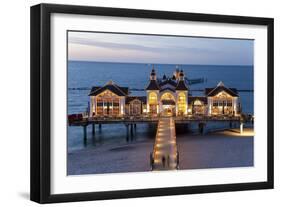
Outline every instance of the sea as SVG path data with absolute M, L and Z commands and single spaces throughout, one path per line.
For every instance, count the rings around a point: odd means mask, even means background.
M 68 114 L 79 113 L 86 111 L 89 104 L 89 93 L 92 86 L 102 86 L 111 80 L 118 85 L 133 89 L 130 95 L 145 95 L 145 91 L 139 90 L 145 88 L 149 81 L 149 76 L 153 66 L 154 66 L 158 78 L 162 78 L 164 74 L 168 77 L 172 77 L 173 73 L 177 67 L 183 70 L 185 75 L 189 79 L 196 79 L 203 78 L 205 82 L 189 85 L 192 95 L 203 95 L 204 88 L 211 87 L 215 87 L 221 80 L 226 87 L 235 88 L 239 91 L 240 99 L 242 106 L 243 113 L 254 114 L 254 66 L 226 65 L 191 65 L 161 64 L 127 63 L 96 62 L 76 61 L 68 61 Z M 68 127 L 68 149 L 69 151 L 101 145 L 126 142 L 126 133 L 125 126 L 121 124 L 115 125 L 103 125 L 101 131 L 96 127 L 96 132 L 95 139 L 90 139 L 87 143 L 83 142 L 83 132 L 82 127 Z M 139 141 L 149 139 L 153 139 L 155 136 L 149 125 L 143 124 L 137 126 L 138 133 L 135 138 Z M 88 137 L 92 136 L 90 127 L 88 127 Z

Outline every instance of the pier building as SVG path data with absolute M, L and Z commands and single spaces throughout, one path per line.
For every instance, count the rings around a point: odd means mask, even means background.
M 239 96 L 238 92 L 236 88 L 229 88 L 224 85 L 223 82 L 219 82 L 214 88 L 205 88 L 205 92 L 200 96 L 192 96 L 187 82 L 183 70 L 176 70 L 172 77 L 169 77 L 165 75 L 161 78 L 157 77 L 156 70 L 153 68 L 151 72 L 148 83 L 144 90 L 145 90 L 146 96 L 131 96 L 128 87 L 122 87 L 111 81 L 107 82 L 104 86 L 93 86 L 89 94 L 90 98 L 89 117 L 100 116 L 122 116 L 131 115 L 138 116 L 142 115 L 157 116 L 187 116 L 194 115 L 215 116 L 220 115 L 235 116 L 239 115 L 241 110 Z

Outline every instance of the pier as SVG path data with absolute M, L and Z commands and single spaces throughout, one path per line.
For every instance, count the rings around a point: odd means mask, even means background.
M 92 130 L 92 139 L 95 139 L 96 130 L 101 131 L 104 124 L 120 124 L 124 125 L 124 130 L 126 130 L 126 141 L 129 142 L 134 140 L 137 124 L 141 124 L 145 123 L 150 125 L 157 125 L 157 128 L 153 147 L 147 157 L 150 162 L 150 169 L 153 171 L 178 170 L 179 166 L 180 154 L 177 147 L 176 134 L 176 125 L 183 126 L 185 129 L 194 131 L 200 134 L 204 134 L 209 132 L 234 128 L 238 129 L 236 133 L 243 134 L 244 124 L 248 123 L 253 124 L 253 120 L 247 118 L 242 115 L 236 116 L 198 116 L 194 115 L 190 116 L 164 116 L 166 115 L 150 116 L 145 115 L 139 116 L 105 116 L 83 117 L 77 115 L 75 119 L 69 119 L 68 123 L 70 127 L 76 126 L 82 128 L 84 144 L 87 143 L 87 130 L 89 125 Z
M 159 126 L 159 121 L 164 121 L 162 120 L 168 117 L 158 116 L 124 116 L 120 117 L 116 116 L 117 117 L 88 117 L 84 118 L 80 117 L 79 119 L 69 120 L 68 121 L 69 126 L 81 126 L 83 129 L 83 137 L 85 142 L 87 139 L 87 134 L 88 126 L 91 125 L 93 138 L 95 135 L 96 125 L 98 125 L 99 130 L 102 130 L 102 125 L 107 124 L 124 124 L 127 134 L 126 139 L 129 140 L 129 137 L 134 135 L 134 128 L 136 128 L 137 124 L 143 123 L 154 124 L 158 124 Z M 206 127 L 212 123 L 225 123 L 230 128 L 241 126 L 241 131 L 243 131 L 243 124 L 240 116 L 219 116 L 215 117 L 211 116 L 173 116 L 172 119 L 175 124 L 181 124 L 192 125 L 197 128 L 199 133 L 203 134 L 207 132 Z
M 164 117 L 159 119 L 156 136 L 155 142 L 152 155 L 151 158 L 151 164 L 152 170 L 156 171 L 159 170 L 174 170 L 178 168 L 178 154 L 176 142 L 175 123 L 173 118 L 171 117 Z

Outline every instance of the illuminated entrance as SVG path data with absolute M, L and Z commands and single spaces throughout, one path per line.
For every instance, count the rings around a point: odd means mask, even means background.
M 162 108 L 162 115 L 167 116 L 171 116 L 175 115 L 175 105 L 176 105 L 174 97 L 171 93 L 167 92 L 163 94 L 161 98 Z

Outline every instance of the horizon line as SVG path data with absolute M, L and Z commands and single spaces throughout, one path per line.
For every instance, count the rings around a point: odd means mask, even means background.
M 103 63 L 109 63 L 126 64 L 137 64 L 154 65 L 179 65 L 177 66 L 186 65 L 194 65 L 211 66 L 254 66 L 254 64 L 244 64 L 246 65 L 238 64 L 205 64 L 191 63 L 193 64 L 187 63 L 150 63 L 134 62 L 125 62 L 109 61 L 101 61 L 85 60 L 69 60 L 67 61 L 78 62 L 86 62 Z

